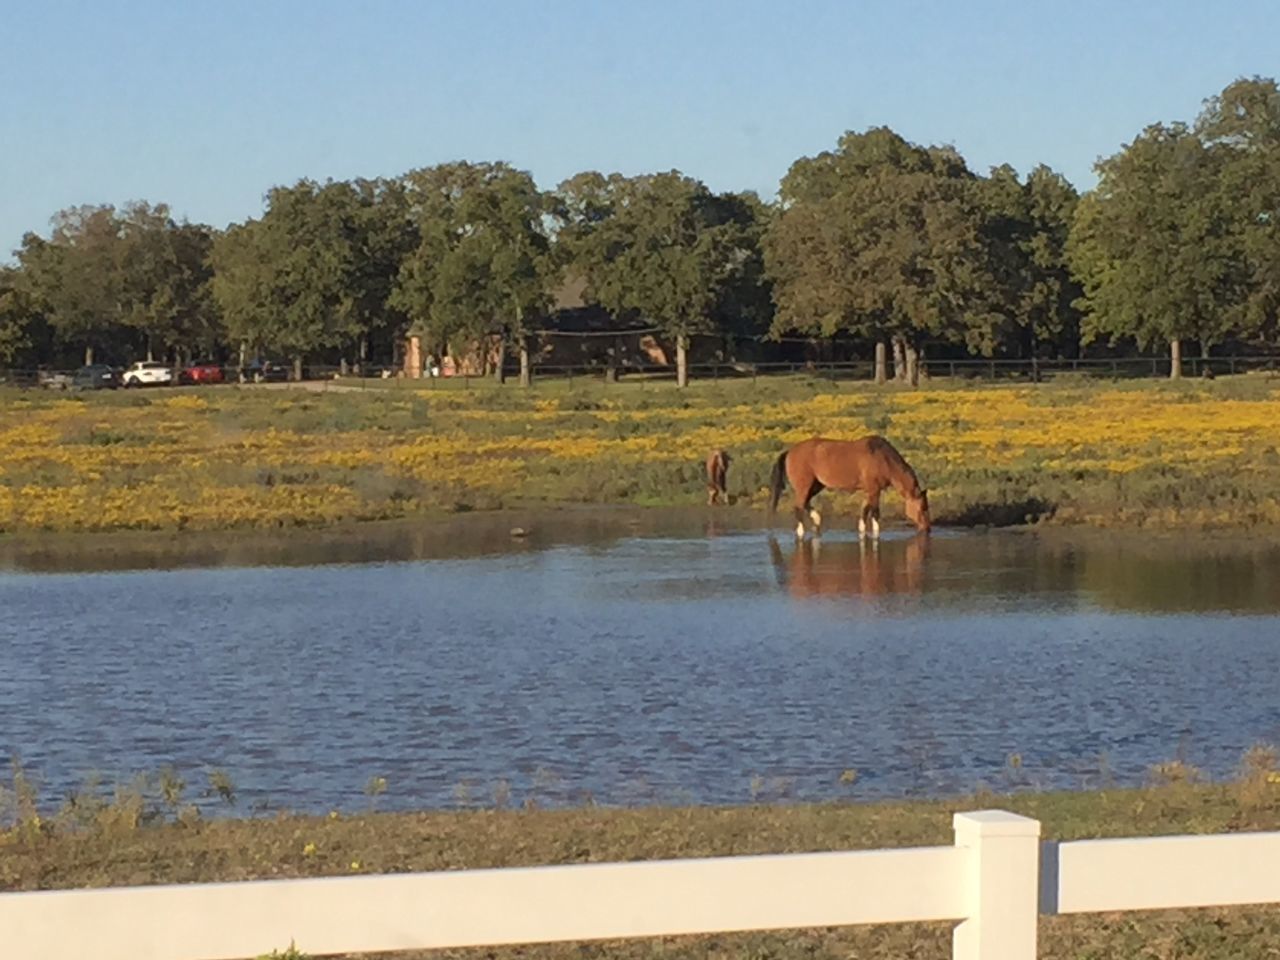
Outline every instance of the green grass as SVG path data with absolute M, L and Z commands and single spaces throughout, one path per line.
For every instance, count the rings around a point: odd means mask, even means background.
M 0 836 L 0 891 L 408 872 L 951 844 L 951 815 L 959 810 L 999 807 L 1039 819 L 1046 838 L 1059 840 L 1280 829 L 1280 783 L 1273 782 L 1275 752 L 1260 748 L 1250 754 L 1239 782 L 1197 785 L 1194 771 L 1175 762 L 1152 771 L 1158 785 L 1138 790 L 1004 795 L 982 794 L 944 801 L 684 808 L 517 810 L 498 809 L 420 813 L 377 813 L 210 820 L 185 814 L 171 780 L 172 816 L 150 816 L 129 789 L 74 822 L 64 812 L 34 824 L 29 786 L 24 814 Z M 1221 959 L 1280 955 L 1280 907 L 1262 907 L 1041 918 L 1041 958 Z M 884 957 L 942 958 L 950 955 L 950 924 L 934 923 L 501 949 L 396 954 L 400 957 L 574 958 L 713 957 L 807 958 Z M 380 791 L 371 781 L 370 803 Z M 24 795 L 20 782 L 10 795 Z

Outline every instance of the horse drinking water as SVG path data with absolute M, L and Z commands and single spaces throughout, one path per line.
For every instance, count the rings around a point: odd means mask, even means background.
M 921 487 L 914 471 L 895 448 L 882 437 L 873 435 L 852 441 L 814 438 L 800 442 L 779 456 L 772 470 L 770 512 L 775 512 L 787 480 L 793 489 L 797 537 L 803 537 L 806 514 L 816 533 L 820 532 L 821 515 L 809 505 L 812 499 L 825 488 L 841 491 L 863 491 L 865 502 L 858 525 L 860 536 L 879 537 L 880 496 L 890 485 L 903 497 L 906 515 L 919 532 L 927 532 L 931 525 L 926 489 Z

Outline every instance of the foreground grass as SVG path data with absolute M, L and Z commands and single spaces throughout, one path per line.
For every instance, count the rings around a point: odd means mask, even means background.
M 600 809 L 356 815 L 208 821 L 197 818 L 146 826 L 110 807 L 99 808 L 97 818 L 74 827 L 20 821 L 0 835 L 0 889 L 9 890 L 337 875 L 950 844 L 953 811 L 997 806 L 1040 819 L 1046 836 L 1056 839 L 1280 829 L 1280 784 L 1260 770 L 1238 783 L 1207 786 L 1181 782 L 1140 790 L 974 797 L 938 802 L 659 809 Z M 1042 918 L 1042 958 L 1193 958 L 1264 957 L 1280 955 L 1280 907 Z M 951 925 L 940 923 L 417 954 L 395 956 L 520 957 L 856 957 L 949 957 Z
M 232 387 L 65 397 L 37 392 L 0 392 L 0 532 L 142 529 L 214 529 L 316 525 L 541 504 L 590 503 L 669 505 L 703 500 L 702 460 L 717 446 L 734 453 L 730 490 L 741 503 L 761 508 L 770 465 L 784 446 L 814 434 L 851 438 L 872 431 L 886 434 L 919 470 L 940 521 L 958 524 L 1052 522 L 1163 527 L 1280 525 L 1280 383 L 1258 375 L 1205 381 L 1104 384 L 1058 382 L 1036 386 L 931 386 L 917 392 L 801 377 L 696 384 L 682 392 L 667 384 L 588 384 L 448 390 L 375 389 L 342 393 Z

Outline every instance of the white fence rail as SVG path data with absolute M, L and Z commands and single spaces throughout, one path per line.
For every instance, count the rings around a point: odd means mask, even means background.
M 4 957 L 44 960 L 89 956 L 99 960 L 238 960 L 295 942 L 300 950 L 316 954 L 454 947 L 955 919 L 954 955 L 959 960 L 1033 960 L 1038 914 L 1280 902 L 1280 833 L 1050 843 L 1040 846 L 1039 822 L 997 810 L 955 815 L 955 846 L 945 847 L 233 883 L 1 894 L 0 937 Z

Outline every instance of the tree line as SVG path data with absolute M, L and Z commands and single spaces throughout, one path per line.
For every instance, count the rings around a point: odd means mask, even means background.
M 176 219 L 164 204 L 82 207 L 56 213 L 48 236 L 27 233 L 11 267 L 0 268 L 0 362 L 35 366 L 83 356 L 86 361 L 269 353 L 290 358 L 387 356 L 410 329 L 432 346 L 491 340 L 499 346 L 498 376 L 506 369 L 505 351 L 519 353 L 522 379 L 531 375 L 530 338 L 551 323 L 556 291 L 570 275 L 584 281 L 586 301 L 605 310 L 620 329 L 650 326 L 675 348 L 679 383 L 686 383 L 690 338 L 713 333 L 729 343 L 799 337 L 875 354 L 877 377 L 916 381 L 924 349 L 1035 359 L 1074 357 L 1091 344 L 1118 351 L 1169 349 L 1177 376 L 1184 346 L 1274 344 L 1280 293 L 1280 92 L 1271 78 L 1239 79 L 1207 102 L 1194 123 L 1155 123 L 1097 166 L 1098 184 L 1083 196 L 1054 170 L 1040 165 L 1023 177 L 1007 165 L 977 174 L 951 146 L 918 146 L 886 127 L 846 133 L 832 150 L 793 163 L 771 204 L 748 192 L 718 192 L 677 171 L 635 176 L 583 172 L 544 192 L 527 173 L 503 162 L 441 164 L 386 179 L 298 183 L 269 190 L 262 216 L 218 230 Z

